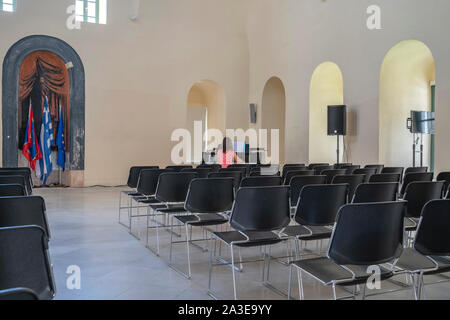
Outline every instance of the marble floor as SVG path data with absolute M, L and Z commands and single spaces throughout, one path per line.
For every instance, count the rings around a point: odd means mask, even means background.
M 174 300 L 179 299 L 199 300 L 210 299 L 207 293 L 208 282 L 209 254 L 196 248 L 191 248 L 192 264 L 192 281 L 183 277 L 167 266 L 170 236 L 168 232 L 161 231 L 161 257 L 158 257 L 145 247 L 145 218 L 137 218 L 133 223 L 133 233 L 141 233 L 141 241 L 130 235 L 127 229 L 118 223 L 118 188 L 86 188 L 80 189 L 68 188 L 66 189 L 36 189 L 35 194 L 45 197 L 48 218 L 51 230 L 50 251 L 57 287 L 56 299 L 133 299 L 137 300 L 158 299 Z M 261 284 L 262 266 L 260 262 L 245 264 L 244 272 L 237 272 L 238 298 L 243 299 L 257 300 L 270 299 L 285 299 Z M 225 299 L 232 299 L 231 268 L 224 266 L 214 268 L 212 286 L 218 297 Z M 309 277 L 304 276 L 305 299 L 332 299 L 332 289 L 323 286 Z M 283 291 L 287 291 L 288 275 L 288 268 L 281 263 L 271 262 L 270 273 L 272 284 Z M 431 299 L 450 299 L 450 282 L 426 285 L 426 298 Z M 81 271 L 81 288 L 70 290 L 66 284 L 69 275 L 66 270 L 71 266 L 78 266 Z M 411 288 L 368 297 L 368 299 L 411 299 L 413 295 Z M 174 247 L 174 263 L 181 268 L 185 267 L 185 248 L 182 244 Z M 259 249 L 242 249 L 243 259 L 254 259 L 259 257 L 260 253 Z M 389 291 L 402 288 L 394 283 L 382 282 L 382 289 L 373 292 Z M 285 253 L 285 245 L 277 245 L 272 248 L 272 255 L 281 256 Z M 155 231 L 150 232 L 150 245 L 155 246 Z M 427 278 L 427 282 L 435 282 L 444 278 L 434 276 Z M 345 296 L 349 293 L 339 288 L 337 296 Z M 223 248 L 222 253 L 226 256 L 227 250 Z M 404 281 L 404 276 L 395 279 Z M 293 286 L 295 297 L 297 286 Z M 124 211 L 124 223 L 126 219 L 126 211 Z M 311 250 L 316 247 L 312 243 Z

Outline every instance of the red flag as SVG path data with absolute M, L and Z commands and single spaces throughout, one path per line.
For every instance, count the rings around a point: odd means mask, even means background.
M 36 162 L 43 157 L 42 156 L 36 136 L 35 132 L 34 121 L 32 106 L 30 104 L 28 118 L 26 130 L 24 143 L 22 151 L 23 154 L 30 164 L 30 168 L 35 171 Z

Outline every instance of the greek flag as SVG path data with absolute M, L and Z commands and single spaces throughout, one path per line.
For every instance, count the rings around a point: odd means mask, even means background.
M 40 139 L 39 143 L 42 155 L 42 157 L 39 161 L 39 164 L 36 169 L 36 173 L 37 175 L 43 183 L 45 185 L 48 177 L 52 171 L 52 166 L 51 147 L 54 143 L 53 132 L 51 117 L 49 109 L 47 96 L 45 98 L 44 107 L 43 112 L 41 130 Z

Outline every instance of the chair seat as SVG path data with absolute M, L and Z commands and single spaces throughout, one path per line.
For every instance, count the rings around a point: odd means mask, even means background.
M 270 245 L 278 243 L 282 241 L 275 233 L 271 232 L 248 232 L 244 233 L 249 237 L 249 242 L 242 244 L 236 244 L 236 246 L 243 247 L 252 247 L 257 246 Z M 240 241 L 245 241 L 246 237 L 239 232 L 235 231 L 231 231 L 227 232 L 215 232 L 212 234 L 229 245 L 233 242 Z
M 398 267 L 406 271 L 417 272 L 424 270 L 431 269 L 435 268 L 435 264 L 429 259 L 412 248 L 404 248 L 402 253 L 396 265 Z
M 306 227 L 301 225 L 295 225 L 293 226 L 289 226 L 283 231 L 287 236 L 300 238 L 302 240 L 314 240 L 327 239 L 331 237 L 332 231 L 331 229 L 321 226 L 310 226 Z
M 137 200 L 138 203 L 145 204 L 156 204 L 160 202 L 154 198 L 144 198 L 146 199 L 141 199 Z
M 143 194 L 133 191 L 125 194 L 129 195 L 127 196 L 134 197 L 139 197 L 144 196 Z
M 341 281 L 346 279 L 350 279 L 354 276 L 347 270 L 326 257 L 319 257 L 321 258 L 306 259 L 292 262 L 298 267 L 315 278 L 319 281 L 326 285 L 330 285 L 334 281 Z M 355 279 L 336 284 L 342 286 L 347 286 L 365 283 L 372 274 L 367 272 L 368 266 L 351 265 L 349 266 L 345 266 L 355 273 Z M 393 276 L 393 272 L 382 267 L 380 267 L 381 273 L 381 280 L 383 280 Z
M 420 219 L 412 218 L 405 218 L 405 231 L 412 231 L 416 230 L 418 225 L 418 220 Z
M 223 224 L 228 222 L 228 219 L 218 214 L 213 213 L 211 214 L 203 214 L 193 215 L 177 216 L 173 217 L 184 224 L 189 224 L 195 226 L 207 226 Z
M 159 213 L 164 213 L 171 214 L 187 212 L 185 208 L 181 206 L 174 206 L 176 207 L 162 208 L 155 210 Z
M 438 263 L 438 269 L 434 271 L 427 272 L 424 274 L 429 275 L 441 273 L 449 272 L 450 270 L 450 257 L 432 256 L 431 257 L 432 259 Z

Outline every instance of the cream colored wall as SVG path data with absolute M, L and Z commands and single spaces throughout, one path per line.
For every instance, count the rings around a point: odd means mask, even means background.
M 248 13 L 247 25 L 250 53 L 250 102 L 261 103 L 260 96 L 267 79 L 275 74 L 282 79 L 286 89 L 286 162 L 309 162 L 309 88 L 311 75 L 316 67 L 323 61 L 333 61 L 340 67 L 345 79 L 344 95 L 348 110 L 351 134 L 346 140 L 350 162 L 365 164 L 379 161 L 379 97 L 380 71 L 383 60 L 389 49 L 402 40 L 414 39 L 424 42 L 430 49 L 433 54 L 437 68 L 436 81 L 437 134 L 436 139 L 436 170 L 450 170 L 450 147 L 447 138 L 450 134 L 450 44 L 445 36 L 450 27 L 450 21 L 447 16 L 450 9 L 450 2 L 446 0 L 436 0 L 432 2 L 419 0 L 346 0 L 310 1 L 288 0 L 248 0 L 246 9 Z M 369 30 L 366 24 L 368 7 L 374 4 L 379 5 L 381 10 L 381 30 Z
M 16 14 L 0 12 L 0 60 L 4 57 L 7 51 L 15 42 L 28 35 L 39 34 L 54 36 L 67 42 L 77 51 L 83 61 L 86 73 L 86 150 L 85 185 L 117 185 L 126 183 L 129 166 L 155 164 L 163 166 L 170 164 L 170 152 L 175 143 L 169 142 L 173 129 L 186 127 L 186 99 L 191 86 L 200 79 L 211 79 L 220 84 L 228 98 L 224 119 L 228 127 L 243 127 L 247 126 L 248 110 L 248 44 L 245 32 L 245 13 L 241 8 L 241 0 L 162 0 L 140 1 L 140 9 L 137 21 L 133 22 L 128 18 L 135 13 L 134 0 L 108 0 L 108 25 L 82 24 L 81 30 L 70 30 L 66 29 L 67 9 L 75 0 L 18 0 Z
M 261 111 L 260 115 L 261 119 L 261 129 L 267 129 L 267 155 L 273 159 L 276 149 L 271 143 L 272 139 L 271 132 L 272 129 L 279 130 L 279 139 L 278 154 L 279 164 L 284 164 L 285 158 L 285 99 L 285 90 L 281 79 L 272 76 L 267 82 L 264 88 L 262 98 Z M 276 162 L 271 161 L 273 165 Z
M 314 71 L 311 78 L 310 92 L 309 137 L 309 159 L 311 163 L 336 163 L 336 150 L 337 144 L 336 137 L 327 135 L 328 105 L 341 105 L 344 103 L 343 90 L 344 90 L 342 73 L 337 65 L 332 62 L 323 62 Z
M 414 40 L 405 40 L 394 46 L 387 54 L 382 65 L 380 77 L 380 105 L 379 109 L 380 115 L 380 162 L 390 166 L 413 166 L 412 151 L 413 136 L 406 128 L 406 119 L 410 117 L 410 110 L 425 111 L 431 111 L 431 97 L 430 82 L 435 80 L 435 67 L 432 53 L 424 43 Z M 424 165 L 429 167 L 430 143 L 430 136 L 426 134 L 424 141 Z M 415 158 L 419 164 L 419 155 Z

